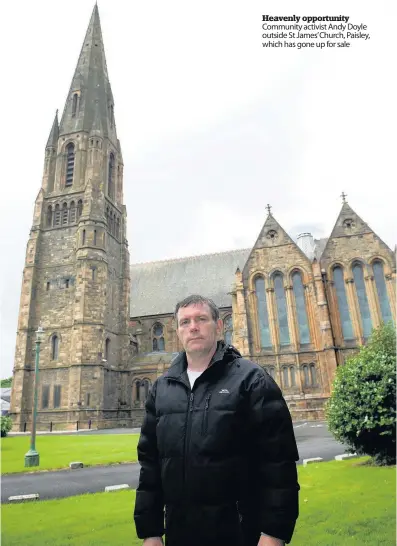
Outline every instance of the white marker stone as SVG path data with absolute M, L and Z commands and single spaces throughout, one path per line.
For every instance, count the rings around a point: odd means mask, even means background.
M 346 453 L 344 454 L 335 456 L 335 460 L 340 461 L 346 460 L 354 458 L 358 458 L 358 456 L 356 453 L 352 454 L 346 454 Z
M 8 499 L 9 502 L 17 501 L 32 500 L 38 500 L 39 498 L 39 494 L 35 493 L 37 494 L 28 494 L 24 495 L 10 496 Z
M 117 485 L 109 486 L 105 487 L 105 492 L 110 492 L 119 490 L 128 489 L 130 488 L 128 484 L 119 484 L 121 485 Z
M 303 460 L 303 465 L 304 467 L 308 465 L 309 464 L 318 463 L 323 462 L 323 458 L 317 457 L 316 458 L 312 458 L 306 459 Z
M 73 469 L 83 468 L 84 466 L 82 462 L 71 462 L 70 464 L 69 462 L 69 466 L 72 470 Z

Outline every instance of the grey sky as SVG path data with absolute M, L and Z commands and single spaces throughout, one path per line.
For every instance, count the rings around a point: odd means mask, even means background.
M 327 10 L 314 1 L 290 2 L 246 2 L 227 0 L 127 2 L 123 0 L 99 0 L 99 7 L 109 74 L 115 101 L 115 116 L 125 164 L 125 201 L 128 213 L 128 236 L 132 262 L 142 262 L 252 246 L 266 217 L 266 203 L 272 204 L 274 216 L 293 238 L 303 231 L 310 231 L 317 237 L 329 234 L 341 207 L 340 191 L 346 191 L 349 203 L 392 249 L 397 241 L 394 221 L 396 190 L 394 161 L 396 120 L 394 67 L 393 19 L 389 2 L 329 2 Z M 7 23 L 0 34 L 3 73 L 7 85 L 1 88 L 2 119 L 2 175 L 1 227 L 2 236 L 1 305 L 1 377 L 10 376 L 13 362 L 22 271 L 35 198 L 40 188 L 45 146 L 56 109 L 62 111 L 93 6 L 93 0 L 68 0 L 67 4 L 47 0 L 25 1 L 2 4 L 2 20 Z M 371 40 L 354 42 L 350 49 L 340 48 L 317 50 L 264 49 L 261 45 L 261 13 L 277 15 L 349 15 L 350 22 L 367 24 Z

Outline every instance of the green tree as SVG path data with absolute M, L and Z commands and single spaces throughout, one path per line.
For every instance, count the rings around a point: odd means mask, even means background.
M 10 377 L 6 379 L 1 379 L 1 382 L 0 387 L 2 388 L 6 388 L 11 387 L 12 383 L 12 377 Z
M 12 427 L 12 421 L 10 417 L 6 416 L 1 416 L 0 419 L 1 437 L 5 437 L 11 429 Z
M 347 445 L 350 451 L 362 455 L 369 455 L 373 457 L 376 464 L 395 464 L 396 460 L 396 332 L 391 322 L 373 331 L 367 346 L 362 347 L 358 354 L 348 359 L 345 364 L 337 369 L 332 394 L 326 406 L 326 413 L 329 429 L 337 440 Z

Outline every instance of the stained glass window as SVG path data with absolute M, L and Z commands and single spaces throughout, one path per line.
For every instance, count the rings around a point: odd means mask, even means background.
M 274 275 L 274 286 L 276 298 L 276 303 L 279 329 L 280 345 L 289 345 L 290 341 L 288 325 L 288 321 L 286 300 L 282 274 L 278 273 Z
M 300 272 L 294 272 L 292 276 L 293 289 L 295 300 L 299 334 L 299 340 L 301 344 L 306 344 L 310 343 L 310 336 L 305 299 L 304 290 L 301 274 Z
M 351 321 L 350 316 L 348 304 L 346 295 L 344 278 L 342 269 L 340 266 L 336 266 L 333 270 L 333 276 L 334 280 L 339 312 L 340 319 L 342 330 L 344 340 L 353 340 L 354 338 L 353 330 Z
M 255 280 L 255 288 L 257 303 L 258 320 L 260 335 L 260 343 L 262 348 L 267 348 L 271 347 L 271 343 L 269 323 L 268 315 L 266 298 L 265 285 L 263 277 L 257 277 Z
M 363 337 L 367 339 L 370 335 L 372 330 L 372 324 L 367 296 L 365 286 L 362 264 L 356 263 L 353 267 L 353 276 L 354 278 L 356 291 L 363 328 Z
M 373 269 L 375 281 L 379 302 L 382 318 L 385 323 L 386 323 L 392 320 L 392 315 L 388 298 L 383 267 L 383 263 L 380 261 L 375 261 L 373 264 Z

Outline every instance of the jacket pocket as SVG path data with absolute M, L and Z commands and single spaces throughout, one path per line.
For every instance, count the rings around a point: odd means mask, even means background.
M 207 434 L 208 426 L 208 422 L 209 404 L 211 396 L 211 393 L 209 393 L 206 398 L 205 402 L 205 406 L 203 415 L 202 426 L 202 435 L 206 435 Z

